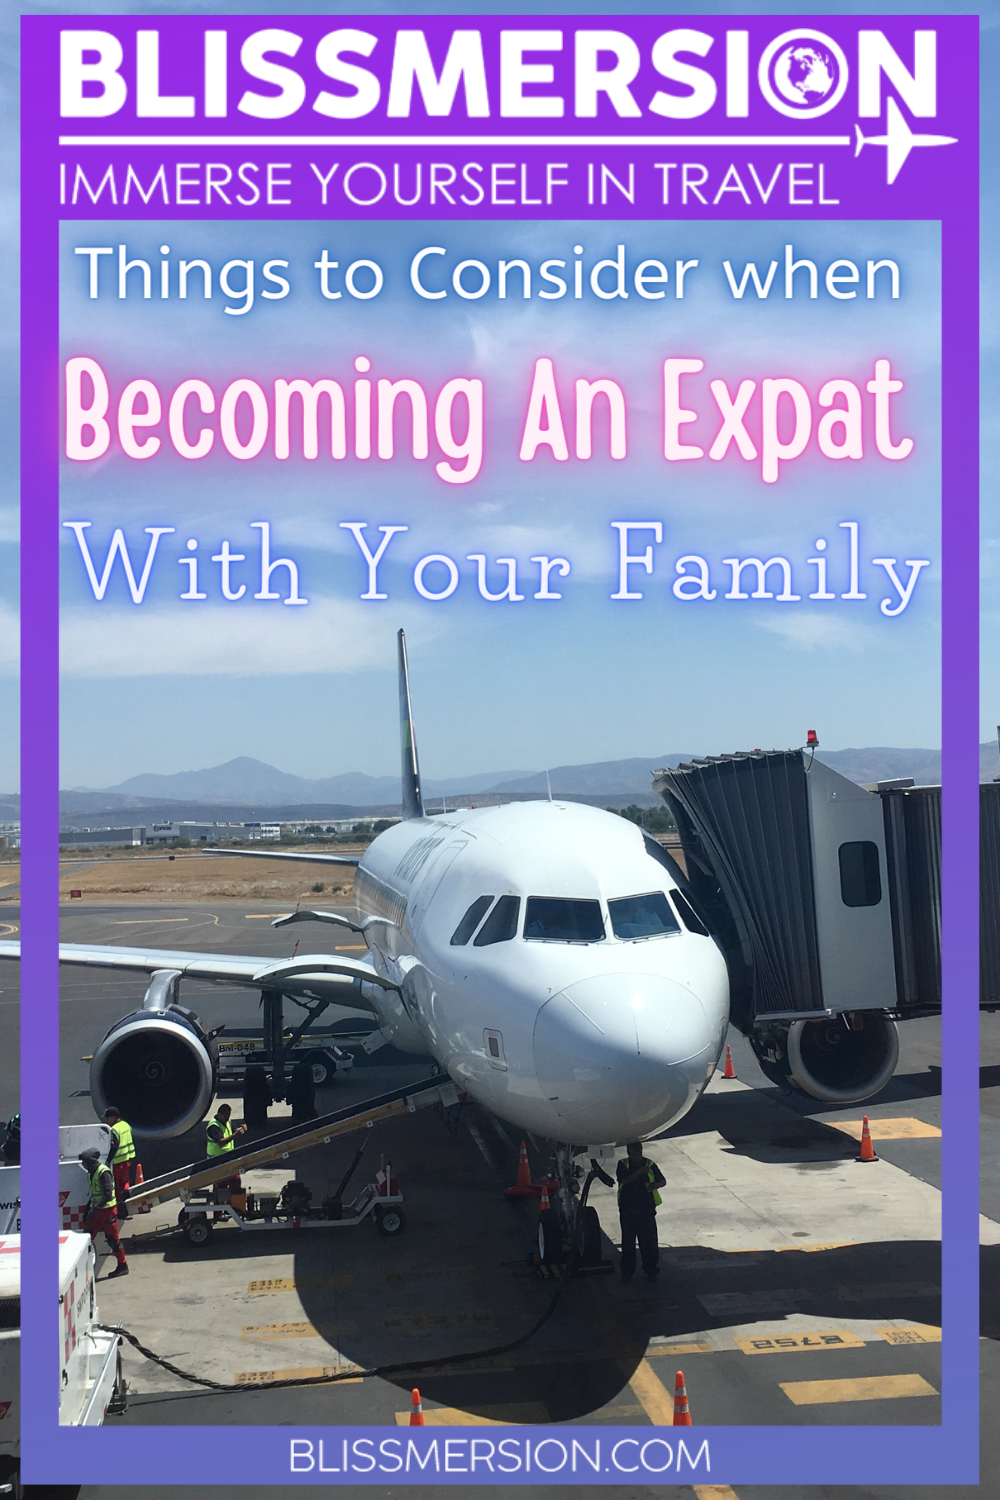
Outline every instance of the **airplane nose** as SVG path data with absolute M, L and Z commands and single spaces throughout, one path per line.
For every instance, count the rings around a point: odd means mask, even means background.
M 667 1125 L 688 1109 L 716 1058 L 721 1040 L 721 1029 L 712 1026 L 700 1001 L 684 986 L 662 975 L 628 973 L 588 978 L 570 985 L 546 1002 L 537 1015 L 533 1039 L 537 1077 L 566 1127 L 566 1138 L 581 1144 L 623 1142 Z

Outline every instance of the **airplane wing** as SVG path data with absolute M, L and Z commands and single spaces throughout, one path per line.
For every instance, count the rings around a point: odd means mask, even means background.
M 365 998 L 361 987 L 365 982 L 385 991 L 399 988 L 364 962 L 329 954 L 301 955 L 288 959 L 150 949 L 134 949 L 93 945 L 60 944 L 59 961 L 64 964 L 115 969 L 150 974 L 158 970 L 175 970 L 190 979 L 264 989 L 280 989 L 283 994 L 300 998 L 321 999 L 379 1013 L 373 1002 Z M 0 951 L 0 956 L 17 956 Z M 16 948 L 11 942 L 3 948 Z
M 332 864 L 357 868 L 360 862 L 360 856 L 343 856 L 326 853 L 313 853 L 282 851 L 213 848 L 209 847 L 203 851 L 207 854 L 242 858 L 263 858 L 319 864 Z

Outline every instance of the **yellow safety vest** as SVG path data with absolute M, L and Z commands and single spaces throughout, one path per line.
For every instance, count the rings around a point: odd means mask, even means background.
M 94 1172 L 89 1175 L 89 1201 L 91 1209 L 108 1208 L 116 1208 L 117 1202 L 113 1178 L 110 1168 L 105 1165 L 98 1165 Z M 106 1188 L 110 1188 L 110 1199 L 105 1197 Z
M 655 1207 L 661 1206 L 662 1201 L 661 1196 L 654 1184 L 654 1169 L 650 1165 L 647 1175 L 647 1179 L 651 1189 L 652 1200 Z M 617 1200 L 620 1207 L 622 1188 L 623 1184 L 618 1184 Z
M 111 1128 L 112 1134 L 116 1143 L 116 1149 L 111 1164 L 118 1164 L 133 1160 L 137 1154 L 130 1125 L 123 1120 L 119 1120 Z
M 206 1131 L 216 1124 L 223 1132 L 223 1142 L 215 1142 L 208 1136 L 206 1153 L 209 1157 L 221 1155 L 234 1150 L 233 1130 L 229 1120 L 224 1124 L 216 1117 L 209 1121 L 206 1127 Z

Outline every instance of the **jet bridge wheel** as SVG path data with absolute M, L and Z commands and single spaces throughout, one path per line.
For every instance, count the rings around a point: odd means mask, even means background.
M 404 1230 L 406 1221 L 403 1211 L 395 1205 L 375 1208 L 374 1215 L 376 1227 L 379 1233 L 388 1237 L 395 1236 Z

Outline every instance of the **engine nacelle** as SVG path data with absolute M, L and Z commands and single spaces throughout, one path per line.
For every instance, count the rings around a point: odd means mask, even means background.
M 840 1014 L 820 1021 L 794 1021 L 786 1027 L 755 1028 L 748 1040 L 766 1076 L 774 1083 L 799 1090 L 814 1099 L 834 1105 L 855 1104 L 874 1096 L 890 1081 L 898 1060 L 899 1046 L 896 1024 L 883 1011 L 867 1010 Z
M 147 1138 L 169 1138 L 183 1134 L 204 1118 L 214 1096 L 217 1078 L 217 1049 L 194 1013 L 174 1005 L 159 1009 L 146 1008 L 122 1018 L 109 1031 L 97 1049 L 90 1066 L 90 1091 L 95 1110 L 100 1118 L 109 1104 L 117 1108 L 137 1133 Z

